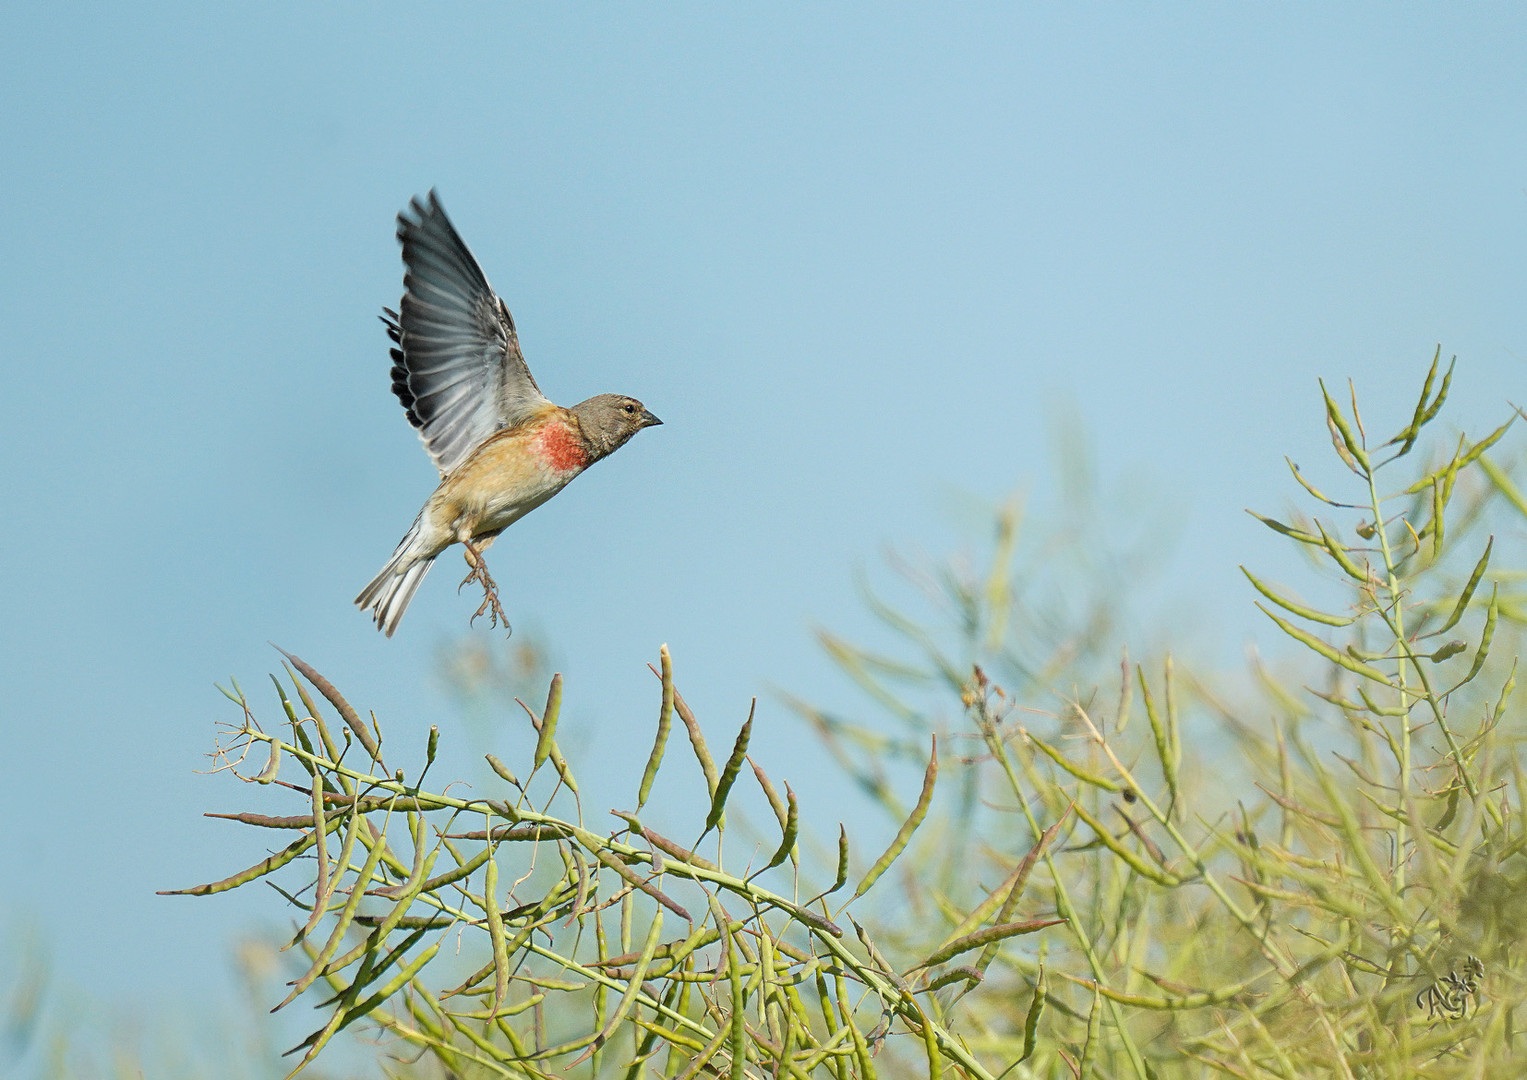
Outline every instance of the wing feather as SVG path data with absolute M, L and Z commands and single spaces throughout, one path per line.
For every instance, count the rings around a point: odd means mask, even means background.
M 383 320 L 396 347 L 391 352 L 393 389 L 442 475 L 449 474 L 494 431 L 521 422 L 549 404 L 540 391 L 521 352 L 512 317 L 449 220 L 433 190 L 424 201 L 416 197 L 398 217 L 398 236 L 403 249 L 405 291 L 397 312 L 384 309 Z

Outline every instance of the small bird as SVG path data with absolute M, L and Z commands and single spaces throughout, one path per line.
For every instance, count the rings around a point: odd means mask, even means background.
M 441 474 L 441 480 L 386 565 L 354 601 L 390 637 L 434 560 L 452 544 L 461 543 L 470 571 L 461 586 L 476 580 L 484 588 L 484 602 L 473 617 L 489 612 L 492 623 L 507 622 L 482 554 L 501 531 L 551 498 L 589 466 L 617 450 L 640 429 L 663 423 L 633 397 L 601 393 L 567 409 L 544 398 L 524 359 L 511 314 L 456 231 L 432 189 L 426 201 L 415 197 L 398 217 L 397 233 L 405 266 L 404 293 L 397 312 L 385 308 L 382 319 L 393 342 L 392 388 Z

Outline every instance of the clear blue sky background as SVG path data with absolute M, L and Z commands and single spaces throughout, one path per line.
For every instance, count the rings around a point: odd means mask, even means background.
M 375 315 L 401 291 L 392 215 L 433 184 L 514 314 L 541 387 L 563 404 L 606 390 L 636 394 L 665 420 L 499 540 L 490 562 L 520 627 L 544 636 L 563 671 L 589 774 L 627 786 L 656 709 L 645 664 L 667 640 L 701 716 L 727 733 L 768 685 L 848 700 L 811 643 L 812 624 L 863 631 L 852 575 L 887 542 L 950 549 L 953 492 L 991 499 L 1048 486 L 1047 413 L 1075 401 L 1107 478 L 1147 475 L 1181 528 L 1167 591 L 1186 592 L 1231 653 L 1263 633 L 1235 564 L 1286 565 L 1288 557 L 1241 509 L 1281 507 L 1290 486 L 1281 458 L 1324 455 L 1315 378 L 1356 378 L 1375 426 L 1397 427 L 1437 342 L 1460 358 L 1453 421 L 1482 430 L 1521 398 L 1527 337 L 1527 14 L 1506 5 L 667 5 L 278 6 L 13 4 L 0 39 L 1 360 L 11 398 L 0 433 L 0 573 L 5 583 L 0 636 L 0 907 L 40 925 L 62 972 L 143 1004 L 214 1000 L 226 992 L 228 942 L 253 919 L 277 925 L 272 895 L 163 900 L 152 892 L 220 876 L 259 857 L 262 837 L 198 816 L 247 798 L 230 780 L 198 776 L 230 673 L 257 689 L 274 660 L 267 638 L 305 656 L 400 733 L 456 722 L 437 675 L 437 649 L 460 633 L 473 604 L 454 594 L 455 566 L 437 571 L 390 642 L 349 606 L 433 487 L 433 470 L 388 389 L 386 342 Z M 761 759 L 823 799 L 835 785 L 784 708 L 766 699 L 755 744 Z

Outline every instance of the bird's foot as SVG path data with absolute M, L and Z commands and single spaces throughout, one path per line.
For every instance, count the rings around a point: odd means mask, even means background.
M 464 556 L 470 570 L 458 587 L 458 593 L 469 584 L 475 582 L 482 586 L 485 598 L 469 620 L 469 626 L 475 623 L 476 619 L 486 614 L 490 620 L 490 627 L 502 626 L 512 634 L 512 628 L 501 605 L 496 584 L 487 570 L 481 550 L 469 542 L 463 542 Z

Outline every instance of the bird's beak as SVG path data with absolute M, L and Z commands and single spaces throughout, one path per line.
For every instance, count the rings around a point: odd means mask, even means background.
M 641 418 L 642 422 L 641 427 L 653 426 L 657 426 L 663 423 L 658 417 L 644 407 Z

